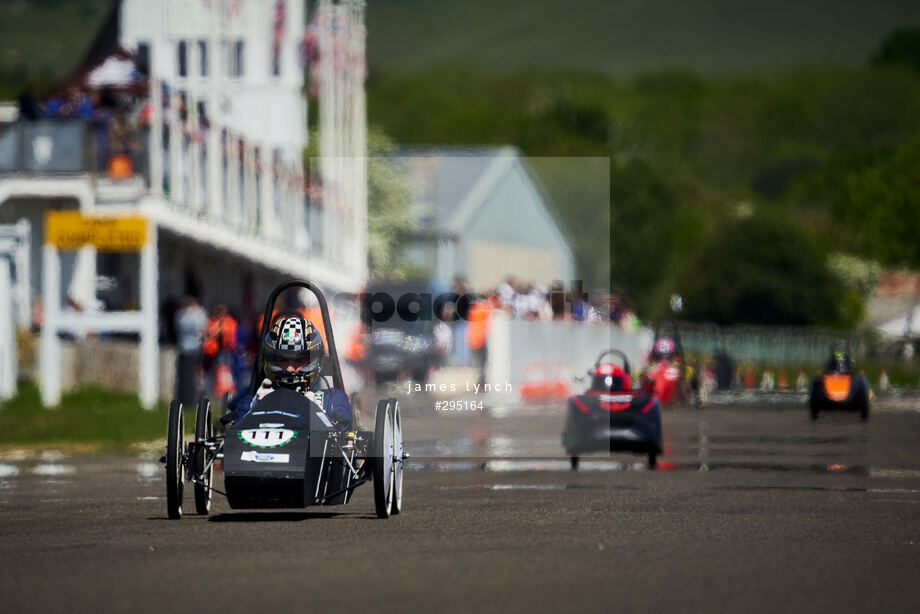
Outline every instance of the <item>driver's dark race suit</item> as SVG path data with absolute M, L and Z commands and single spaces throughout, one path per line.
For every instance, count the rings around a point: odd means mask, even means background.
M 303 392 L 304 396 L 322 408 L 323 412 L 336 423 L 341 432 L 349 431 L 352 427 L 353 415 L 349 400 L 345 391 L 335 388 L 320 390 L 309 389 Z M 234 407 L 222 420 L 230 423 L 235 422 L 248 413 L 256 402 L 278 388 L 270 379 L 265 378 L 255 395 L 249 394 L 245 395 L 236 403 Z

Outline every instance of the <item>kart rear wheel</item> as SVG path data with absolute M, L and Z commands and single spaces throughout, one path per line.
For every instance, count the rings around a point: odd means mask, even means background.
M 397 401 L 394 400 L 392 405 L 393 411 L 393 463 L 394 467 L 393 474 L 393 498 L 391 512 L 393 515 L 401 513 L 402 508 L 403 466 L 403 439 L 401 425 L 401 419 Z
M 393 451 L 393 433 L 392 418 L 389 400 L 382 400 L 378 402 L 375 424 L 373 457 L 374 455 L 373 473 L 375 508 L 378 518 L 387 518 L 391 515 L 393 499 L 394 474 Z
M 573 471 L 577 471 L 579 466 L 579 457 L 577 456 L 571 456 L 570 458 L 570 462 L 571 468 Z
M 209 460 L 207 442 L 212 436 L 212 415 L 210 401 L 204 397 L 198 401 L 196 413 L 195 438 L 195 454 L 193 468 L 195 475 L 200 476 L 201 480 L 194 483 L 194 492 L 196 512 L 201 515 L 208 515 L 211 505 L 211 483 L 213 476 L 213 463 L 205 470 Z
M 809 407 L 811 419 L 816 421 L 820 409 L 821 399 L 820 395 L 824 393 L 821 387 L 821 383 L 818 381 L 813 381 L 809 395 Z
M 169 519 L 178 519 L 182 517 L 183 483 L 183 464 L 182 460 L 183 452 L 184 415 L 182 403 L 175 400 L 170 403 L 168 422 L 166 465 L 167 511 Z
M 651 470 L 655 470 L 657 467 L 657 452 L 648 452 L 648 468 Z
M 859 401 L 859 405 L 860 417 L 862 421 L 867 421 L 869 416 L 869 400 L 867 392 L 863 391 L 861 397 Z

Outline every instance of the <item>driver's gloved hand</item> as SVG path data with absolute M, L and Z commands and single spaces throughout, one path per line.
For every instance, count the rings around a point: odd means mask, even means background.
M 221 416 L 219 420 L 222 425 L 226 427 L 234 421 L 235 416 L 235 412 L 229 412 Z

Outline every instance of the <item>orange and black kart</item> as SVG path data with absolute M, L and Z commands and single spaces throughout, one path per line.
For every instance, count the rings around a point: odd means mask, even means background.
M 811 416 L 813 420 L 817 418 L 820 411 L 830 409 L 843 409 L 858 410 L 862 420 L 867 420 L 869 413 L 869 383 L 863 374 L 853 375 L 846 373 L 825 373 L 814 378 L 812 382 L 809 397 L 809 407 Z

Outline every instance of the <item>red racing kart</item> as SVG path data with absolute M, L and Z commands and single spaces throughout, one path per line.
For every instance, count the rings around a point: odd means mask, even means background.
M 565 428 L 562 439 L 567 453 L 570 457 L 572 469 L 578 469 L 580 455 L 589 452 L 609 451 L 629 451 L 647 455 L 650 469 L 656 467 L 657 457 L 662 451 L 662 432 L 659 399 L 652 390 L 632 390 L 628 358 L 619 350 L 609 350 L 600 355 L 595 364 L 587 373 L 592 379 L 589 389 L 583 394 L 570 397 L 567 402 Z M 610 355 L 618 356 L 623 365 L 604 360 Z

